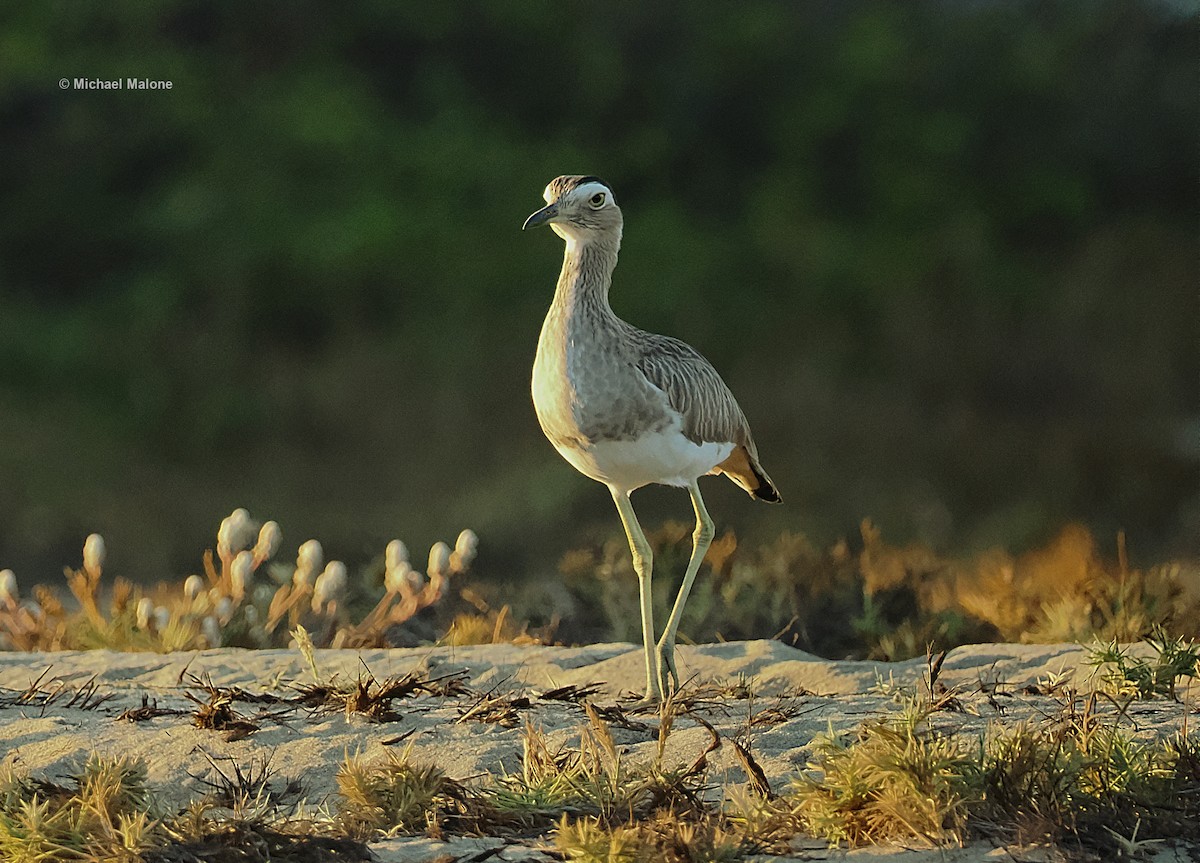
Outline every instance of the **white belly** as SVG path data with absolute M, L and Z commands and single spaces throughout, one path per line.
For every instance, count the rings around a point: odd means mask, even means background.
M 673 427 L 661 432 L 648 433 L 634 440 L 599 441 L 584 448 L 555 446 L 569 463 L 586 476 L 626 493 L 645 485 L 654 483 L 675 486 L 687 486 L 700 476 L 705 475 L 727 458 L 734 448 L 732 443 L 694 443 Z

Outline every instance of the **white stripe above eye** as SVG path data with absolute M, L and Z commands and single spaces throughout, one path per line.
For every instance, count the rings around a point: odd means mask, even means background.
M 611 191 L 604 183 L 590 182 L 579 186 L 569 194 L 581 200 L 589 201 L 596 193 L 603 193 L 605 197 L 604 205 L 615 203 L 615 200 Z

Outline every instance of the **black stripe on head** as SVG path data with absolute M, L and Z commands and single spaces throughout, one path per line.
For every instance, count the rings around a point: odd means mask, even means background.
M 573 187 L 578 187 L 590 183 L 598 183 L 606 187 L 612 193 L 612 187 L 600 177 L 588 175 L 590 176 L 585 176 L 579 177 L 573 185 Z

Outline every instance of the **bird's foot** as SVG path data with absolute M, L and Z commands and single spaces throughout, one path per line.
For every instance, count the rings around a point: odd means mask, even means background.
M 631 701 L 626 704 L 623 709 L 630 713 L 644 714 L 645 713 L 651 713 L 658 710 L 661 702 L 657 692 L 651 692 L 634 701 Z
M 680 680 L 675 661 L 674 648 L 674 643 L 660 641 L 657 647 L 657 662 L 659 674 L 659 685 L 662 699 L 665 700 L 679 691 L 680 687 Z

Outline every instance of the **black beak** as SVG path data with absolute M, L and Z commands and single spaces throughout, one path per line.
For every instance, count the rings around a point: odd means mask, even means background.
M 523 226 L 522 230 L 528 229 L 532 227 L 537 227 L 550 222 L 558 215 L 558 209 L 557 204 L 550 204 L 535 212 L 528 217 Z

